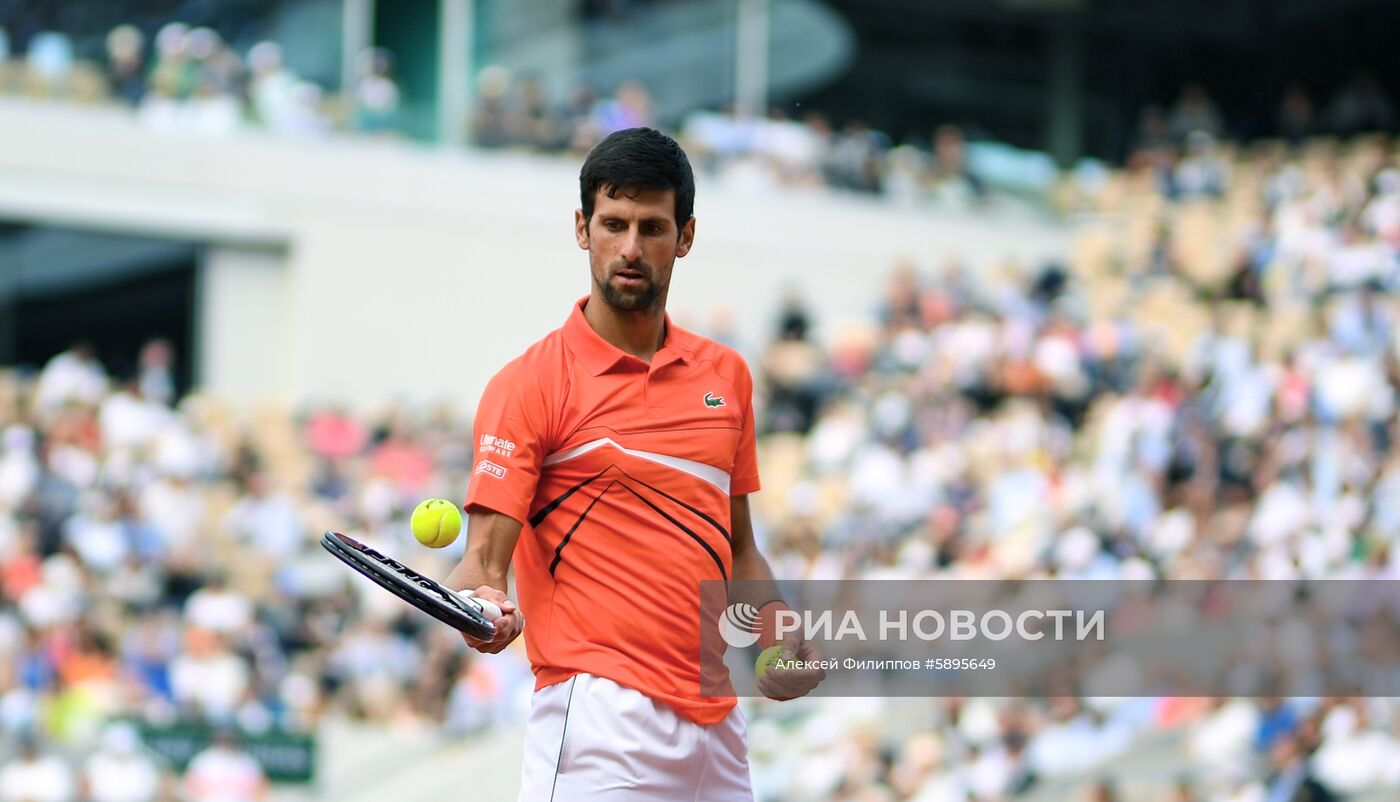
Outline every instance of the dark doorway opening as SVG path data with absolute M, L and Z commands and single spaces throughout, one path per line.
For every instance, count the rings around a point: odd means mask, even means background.
M 18 308 L 17 363 L 38 368 L 53 356 L 80 341 L 88 342 L 111 376 L 118 380 L 135 374 L 140 348 L 153 339 L 165 339 L 172 344 L 176 356 L 175 377 L 177 394 L 189 389 L 192 379 L 192 338 L 195 269 L 192 264 L 107 284 L 70 291 L 57 296 L 21 301 Z
M 118 381 L 136 374 L 141 347 L 154 339 L 164 339 L 172 345 L 175 359 L 173 370 L 177 393 L 185 393 L 197 379 L 195 327 L 198 247 L 192 243 L 49 227 L 7 225 L 0 232 L 0 327 L 0 365 L 14 365 L 25 371 L 38 371 L 52 358 L 80 341 L 89 344 L 111 377 Z

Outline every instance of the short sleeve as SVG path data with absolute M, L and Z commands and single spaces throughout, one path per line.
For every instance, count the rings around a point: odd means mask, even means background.
M 473 424 L 473 467 L 464 507 L 469 513 L 475 507 L 491 509 L 526 524 L 540 474 L 548 436 L 545 424 L 549 419 L 543 396 L 537 384 L 507 368 L 491 380 L 481 398 Z
M 753 381 L 747 366 L 740 357 L 736 380 L 736 389 L 742 401 L 742 412 L 741 433 L 731 478 L 730 491 L 731 496 L 746 495 L 760 490 L 760 483 L 756 450 L 755 416 L 753 406 Z

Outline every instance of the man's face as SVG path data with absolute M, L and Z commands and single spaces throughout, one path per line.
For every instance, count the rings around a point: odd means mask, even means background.
M 627 190 L 623 188 L 612 199 L 603 188 L 597 192 L 591 219 L 585 220 L 581 210 L 576 211 L 576 238 L 580 248 L 588 250 L 593 281 L 607 304 L 620 311 L 651 312 L 664 306 L 675 259 L 686 255 L 692 245 L 695 224 L 693 218 L 678 228 L 675 219 L 675 199 L 673 190 Z

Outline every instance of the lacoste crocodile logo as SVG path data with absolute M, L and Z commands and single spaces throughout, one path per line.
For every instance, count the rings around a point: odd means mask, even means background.
M 725 406 L 725 401 L 723 396 L 714 397 L 712 393 L 707 392 L 703 399 L 704 402 L 707 407 L 718 407 Z

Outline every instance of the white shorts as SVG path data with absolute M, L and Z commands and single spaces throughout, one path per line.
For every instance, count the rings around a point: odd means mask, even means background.
M 535 692 L 525 732 L 520 802 L 634 802 L 644 800 L 699 802 L 753 802 L 747 754 L 745 717 L 737 707 L 722 721 L 706 727 L 676 714 L 668 705 L 607 679 L 587 674 L 580 674 Z

